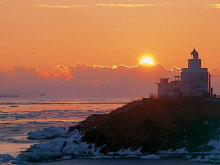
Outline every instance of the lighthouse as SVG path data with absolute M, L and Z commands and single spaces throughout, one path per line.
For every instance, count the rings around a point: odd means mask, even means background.
M 209 77 L 208 69 L 206 68 L 201 68 L 201 59 L 198 58 L 198 52 L 194 49 L 191 54 L 192 55 L 192 59 L 189 59 L 188 62 L 188 68 L 182 68 L 181 75 L 181 80 L 185 85 L 187 88 L 186 92 L 185 90 L 185 95 L 194 96 L 202 96 L 208 93 L 209 81 L 208 83 Z
M 209 73 L 207 68 L 202 68 L 201 65 L 201 59 L 199 59 L 199 55 L 197 51 L 194 49 L 191 53 L 192 58 L 188 60 L 188 67 L 186 68 L 182 68 L 181 71 L 181 76 L 175 76 L 175 80 L 170 82 L 169 83 L 168 78 L 161 78 L 159 83 L 157 83 L 158 85 L 158 97 L 183 97 L 181 96 L 188 97 L 196 96 L 203 97 L 208 96 L 210 91 L 209 90 Z

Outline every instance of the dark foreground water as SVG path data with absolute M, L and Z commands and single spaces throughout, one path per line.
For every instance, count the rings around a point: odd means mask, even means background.
M 202 163 L 194 162 L 186 160 L 146 160 L 128 159 L 101 159 L 97 160 L 91 159 L 75 159 L 73 160 L 69 160 L 53 162 L 43 163 L 38 164 L 41 165 L 212 165 L 208 163 Z

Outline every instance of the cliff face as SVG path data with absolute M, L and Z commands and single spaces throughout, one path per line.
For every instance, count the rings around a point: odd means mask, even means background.
M 184 147 L 189 151 L 204 151 L 212 149 L 204 145 L 212 138 L 217 138 L 218 134 L 219 134 L 218 129 L 220 126 L 219 119 L 220 121 L 220 102 L 214 102 L 202 100 L 202 99 L 191 98 L 189 99 L 159 99 L 136 101 L 128 104 L 107 115 L 93 115 L 75 127 L 83 131 L 85 135 L 81 138 L 84 142 L 93 143 L 98 147 L 105 146 L 99 151 L 103 153 L 116 152 L 122 148 L 136 150 L 141 147 L 141 152 L 154 153 L 161 150 L 166 150 L 172 148 L 173 150 Z

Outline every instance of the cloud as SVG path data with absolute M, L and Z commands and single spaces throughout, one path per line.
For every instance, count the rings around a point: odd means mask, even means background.
M 21 96 L 38 96 L 42 93 L 46 93 L 48 96 L 63 97 L 136 97 L 149 96 L 150 93 L 157 93 L 157 87 L 156 83 L 159 82 L 159 78 L 168 78 L 173 81 L 173 76 L 179 75 L 181 70 L 180 68 L 174 67 L 170 69 L 165 68 L 162 64 L 157 64 L 153 66 L 148 66 L 136 65 L 132 66 L 120 65 L 108 66 L 94 65 L 79 64 L 75 65 L 59 65 L 52 69 L 44 71 L 36 68 L 14 67 L 13 71 L 4 72 L 0 71 L 0 80 L 1 84 L 0 89 L 0 94 L 17 94 Z M 220 89 L 219 85 L 220 81 L 220 68 L 210 68 L 211 78 L 211 83 L 215 93 L 219 93 Z
M 210 6 L 214 6 L 212 7 L 216 8 L 220 9 L 220 4 L 210 4 Z
M 51 80 L 56 79 L 69 80 L 73 80 L 74 78 L 74 76 L 72 74 L 69 66 L 59 65 L 54 69 L 55 70 L 44 72 L 46 71 L 38 71 L 37 76 L 39 78 L 49 79 Z
M 134 7 L 132 8 L 137 7 L 150 7 L 162 5 L 164 5 L 167 3 L 159 4 L 154 3 L 140 4 L 124 3 L 111 3 L 107 4 L 101 3 L 100 4 L 96 4 L 95 6 L 104 7 L 123 7 L 130 8 Z M 75 8 L 84 7 L 88 7 L 88 5 L 54 5 L 42 4 L 38 4 L 38 7 L 51 8 L 57 8 L 66 9 Z
M 131 66 L 121 65 L 108 66 L 94 65 L 78 64 L 76 65 L 59 65 L 52 69 L 46 71 L 35 68 L 16 67 L 10 72 L 0 72 L 0 80 L 1 84 L 0 89 L 0 94 L 17 94 L 21 96 L 38 96 L 42 93 L 45 93 L 49 96 L 62 97 L 60 96 L 69 97 L 136 97 L 149 96 L 150 93 L 157 93 L 157 87 L 156 83 L 159 82 L 159 78 L 169 78 L 171 82 L 174 78 L 172 77 L 180 74 L 181 69 L 176 67 L 169 69 L 165 68 L 162 64 L 157 64 L 153 66 L 149 66 L 135 65 Z M 210 68 L 210 72 L 212 76 L 211 82 L 216 93 L 220 92 L 218 85 L 220 82 L 219 75 L 220 77 L 220 68 Z
M 94 65 L 78 64 L 67 66 L 63 65 L 59 65 L 53 69 L 45 71 L 35 68 L 15 67 L 13 71 L 7 72 L 0 72 L 0 79 L 1 83 L 0 90 L 0 94 L 17 94 L 21 96 L 39 96 L 40 93 L 45 93 L 49 96 L 53 96 L 90 97 L 111 97 L 146 96 L 150 93 L 156 93 L 156 87 L 155 82 L 158 82 L 158 78 L 165 77 L 171 78 L 179 73 L 178 72 L 167 69 L 160 64 L 153 66 L 143 66 L 139 65 L 129 66 L 122 65 L 106 66 Z
M 98 4 L 95 6 L 106 7 L 129 7 L 127 8 L 136 7 L 150 7 L 162 5 L 163 4 L 152 4 L 154 3 L 150 4 L 152 3 L 144 4 L 131 4 L 125 3 L 127 4 L 123 3 L 118 3 L 116 4 Z
M 42 4 L 38 4 L 38 7 L 51 8 L 59 8 L 63 9 L 76 8 L 83 7 L 87 7 L 87 5 L 52 5 Z

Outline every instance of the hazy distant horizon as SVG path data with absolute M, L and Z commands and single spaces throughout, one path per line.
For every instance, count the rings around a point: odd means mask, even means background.
M 157 94 L 157 88 L 156 84 L 159 80 L 159 78 L 169 78 L 173 81 L 173 76 L 180 74 L 180 69 L 176 67 L 167 70 L 163 65 L 159 64 L 148 66 L 142 65 L 126 66 L 122 65 L 118 66 L 92 66 L 83 64 L 79 64 L 74 66 L 68 66 L 60 65 L 53 69 L 47 72 L 35 68 L 15 67 L 11 72 L 0 72 L 0 80 L 1 84 L 0 89 L 0 95 L 18 95 L 22 97 L 37 97 L 41 94 L 45 94 L 49 97 L 146 97 L 150 94 Z M 214 77 L 220 75 L 220 72 L 218 68 L 212 68 L 210 71 L 212 75 L 212 82 L 211 82 L 215 92 L 220 93 L 220 87 L 217 86 L 220 81 L 219 77 Z

